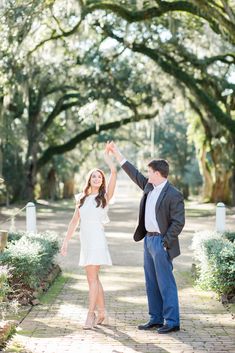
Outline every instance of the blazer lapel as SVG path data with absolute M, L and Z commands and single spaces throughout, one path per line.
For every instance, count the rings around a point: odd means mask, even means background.
M 169 186 L 169 182 L 167 181 L 166 185 L 164 187 L 161 192 L 159 196 L 156 204 L 155 209 L 156 214 L 157 214 L 160 204 L 166 193 Z
M 147 183 L 144 189 L 144 194 L 146 194 L 146 195 L 151 191 L 153 190 L 153 185 L 151 183 Z

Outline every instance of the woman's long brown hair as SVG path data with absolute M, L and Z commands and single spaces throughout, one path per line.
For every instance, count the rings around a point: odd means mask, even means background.
M 91 187 L 90 182 L 92 174 L 97 171 L 101 174 L 102 178 L 102 183 L 100 187 L 99 188 L 98 194 L 95 198 L 97 205 L 96 207 L 98 207 L 101 205 L 102 209 L 103 208 L 107 205 L 107 200 L 105 196 L 106 192 L 106 185 L 105 176 L 102 170 L 98 169 L 92 169 L 88 174 L 87 181 L 85 186 L 83 190 L 83 195 L 80 200 L 79 207 L 80 208 L 84 203 L 88 195 L 89 197 Z

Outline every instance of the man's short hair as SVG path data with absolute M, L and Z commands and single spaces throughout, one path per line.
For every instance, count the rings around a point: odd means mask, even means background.
M 158 159 L 156 160 L 152 160 L 148 165 L 148 167 L 151 167 L 154 171 L 158 171 L 161 175 L 162 177 L 167 178 L 169 174 L 169 165 L 167 161 L 167 160 L 162 159 Z

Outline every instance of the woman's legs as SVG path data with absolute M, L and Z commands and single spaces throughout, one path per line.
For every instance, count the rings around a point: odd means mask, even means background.
M 98 277 L 99 287 L 99 288 L 97 300 L 96 305 L 97 303 L 97 309 L 100 310 L 104 310 L 105 306 L 104 292 L 103 289 L 102 285 Z
M 85 267 L 89 289 L 89 301 L 88 312 L 86 320 L 84 327 L 84 329 L 91 329 L 95 324 L 96 319 L 94 311 L 95 309 L 99 291 L 99 281 L 98 276 L 99 266 L 91 265 Z
M 97 300 L 97 307 L 98 311 L 97 324 L 101 324 L 105 319 L 105 304 L 104 293 L 102 285 L 99 279 L 99 290 Z
M 98 316 L 97 323 L 101 323 L 104 321 L 105 317 L 105 306 L 104 293 L 103 288 L 98 275 L 100 266 L 92 265 L 90 265 L 85 267 L 89 288 L 89 304 L 88 315 L 89 313 L 93 313 L 97 305 L 98 312 Z
M 98 275 L 99 269 L 100 266 L 92 265 L 90 265 L 85 267 L 87 278 L 88 283 L 89 287 L 89 309 L 87 309 L 91 312 L 94 312 L 97 302 L 99 294 L 99 279 Z

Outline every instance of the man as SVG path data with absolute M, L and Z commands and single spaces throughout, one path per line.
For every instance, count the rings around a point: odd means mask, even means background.
M 185 222 L 185 217 L 183 195 L 168 181 L 169 167 L 167 160 L 160 159 L 151 161 L 148 165 L 148 179 L 143 175 L 128 161 L 124 157 L 119 150 L 113 141 L 109 145 L 109 149 L 114 155 L 124 170 L 128 175 L 143 191 L 143 196 L 140 203 L 139 212 L 139 222 L 134 234 L 134 241 L 141 241 L 144 237 L 144 269 L 149 312 L 150 317 L 149 322 L 137 326 L 141 330 L 148 330 L 156 327 L 159 334 L 165 334 L 171 332 L 180 330 L 179 306 L 177 288 L 173 273 L 172 259 L 180 254 L 180 250 L 178 236 L 182 230 Z

